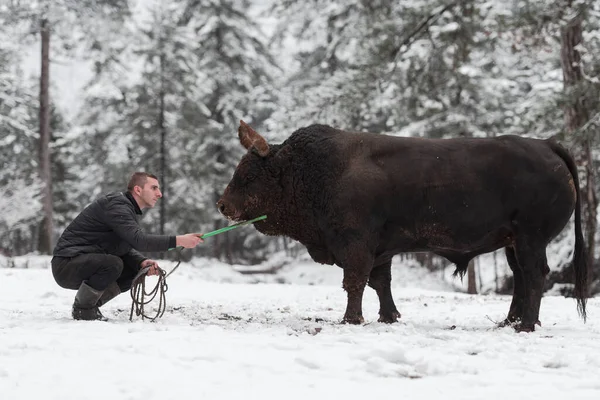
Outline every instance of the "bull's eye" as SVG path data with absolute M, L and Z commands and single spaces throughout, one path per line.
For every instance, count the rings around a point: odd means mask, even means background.
M 246 180 L 247 182 L 251 182 L 256 179 L 256 175 L 250 173 L 246 176 Z

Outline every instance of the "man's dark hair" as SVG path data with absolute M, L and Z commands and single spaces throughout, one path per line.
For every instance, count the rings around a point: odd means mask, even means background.
M 133 192 L 133 187 L 138 186 L 142 187 L 146 184 L 147 178 L 152 178 L 158 180 L 157 176 L 154 175 L 146 172 L 134 172 L 131 177 L 129 181 L 128 186 L 127 188 L 129 192 Z

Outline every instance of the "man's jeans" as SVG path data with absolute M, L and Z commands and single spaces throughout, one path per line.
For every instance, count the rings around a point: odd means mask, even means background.
M 129 290 L 139 268 L 139 265 L 127 265 L 123 259 L 117 256 L 104 254 L 82 254 L 72 258 L 58 257 L 53 257 L 51 263 L 53 276 L 58 285 L 64 288 L 78 290 L 84 280 L 91 287 L 97 290 L 104 291 L 111 283 L 116 282 L 119 286 L 122 292 Z

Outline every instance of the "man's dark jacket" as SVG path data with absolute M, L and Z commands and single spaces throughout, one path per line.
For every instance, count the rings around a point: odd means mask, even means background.
M 138 221 L 142 213 L 136 201 L 130 193 L 115 192 L 104 196 L 96 200 L 84 209 L 69 225 L 60 237 L 52 255 L 59 257 L 71 258 L 81 254 L 111 254 L 125 259 L 137 266 L 146 258 L 137 251 L 145 251 L 160 252 L 176 247 L 176 240 L 175 236 L 145 234 L 141 229 Z

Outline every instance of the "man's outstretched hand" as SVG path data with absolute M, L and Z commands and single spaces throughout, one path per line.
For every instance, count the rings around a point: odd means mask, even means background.
M 192 248 L 196 247 L 199 243 L 203 243 L 205 241 L 201 238 L 202 234 L 200 233 L 190 233 L 188 234 L 176 236 L 176 244 L 177 246 L 181 246 L 185 248 Z

